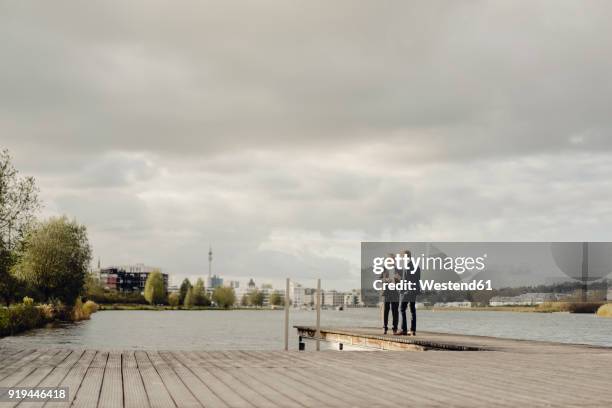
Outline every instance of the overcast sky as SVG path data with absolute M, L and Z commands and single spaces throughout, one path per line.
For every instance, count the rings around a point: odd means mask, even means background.
M 0 2 L 0 146 L 9 149 L 20 172 L 36 177 L 45 206 L 44 215 L 66 214 L 87 225 L 95 256 L 105 265 L 142 262 L 163 267 L 175 280 L 207 274 L 206 253 L 210 242 L 215 253 L 214 271 L 229 279 L 247 279 L 278 284 L 286 275 L 311 286 L 321 276 L 324 287 L 346 289 L 359 286 L 360 241 L 513 240 L 612 240 L 612 26 L 610 1 L 333 1 L 112 1 L 96 2 L 7 0 Z

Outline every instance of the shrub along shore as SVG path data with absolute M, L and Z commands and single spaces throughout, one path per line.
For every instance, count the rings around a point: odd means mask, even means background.
M 12 335 L 28 330 L 41 327 L 56 321 L 77 321 L 89 319 L 92 314 L 98 311 L 98 305 L 92 301 L 88 301 L 83 304 L 81 300 L 77 299 L 74 306 L 68 307 L 58 302 L 51 304 L 34 305 L 33 298 L 25 297 L 22 303 L 14 304 L 8 307 L 4 307 L 0 308 L 0 337 Z
M 612 311 L 612 303 L 598 302 L 546 302 L 542 304 L 531 306 L 491 306 L 469 307 L 431 307 L 425 309 L 440 311 L 488 311 L 493 312 L 497 311 L 506 312 L 545 313 L 551 313 L 562 312 L 588 314 L 600 313 L 597 310 L 608 310 Z
M 609 304 L 602 305 L 597 311 L 597 316 L 600 317 L 605 317 L 612 318 L 612 303 L 607 303 Z

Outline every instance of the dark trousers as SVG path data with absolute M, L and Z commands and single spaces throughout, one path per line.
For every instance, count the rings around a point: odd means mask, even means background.
M 400 311 L 402 319 L 402 332 L 405 333 L 407 332 L 407 318 L 406 313 L 408 306 L 410 307 L 411 319 L 411 327 L 409 331 L 416 332 L 416 301 L 411 301 L 409 302 L 401 302 Z
M 384 302 L 384 330 L 388 329 L 388 318 L 390 309 L 392 313 L 392 329 L 395 331 L 398 327 L 398 302 Z

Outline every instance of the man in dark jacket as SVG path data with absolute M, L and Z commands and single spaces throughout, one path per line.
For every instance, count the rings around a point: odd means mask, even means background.
M 398 316 L 399 296 L 398 291 L 386 288 L 383 292 L 383 297 L 384 305 L 383 314 L 384 334 L 387 334 L 388 330 L 388 321 L 389 313 L 391 310 L 392 316 L 392 330 L 393 334 L 397 334 L 398 324 Z M 395 269 L 385 269 L 382 276 L 383 283 L 397 283 L 400 277 Z M 388 257 L 394 258 L 394 254 L 389 254 Z
M 400 294 L 400 313 L 402 320 L 402 331 L 397 335 L 408 335 L 412 336 L 416 335 L 416 305 L 417 295 L 421 293 L 420 283 L 421 273 L 420 267 L 414 268 L 411 258 L 411 252 L 407 250 L 403 252 L 410 260 L 408 263 L 408 268 L 399 271 L 403 281 L 412 282 L 411 284 L 412 290 L 406 290 Z M 411 318 L 411 323 L 410 332 L 408 332 L 407 325 L 407 316 L 406 312 L 408 307 L 410 308 Z

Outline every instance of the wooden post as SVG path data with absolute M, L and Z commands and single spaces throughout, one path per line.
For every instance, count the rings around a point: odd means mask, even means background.
M 286 280 L 286 285 L 285 300 L 284 304 L 285 308 L 285 317 L 284 348 L 287 352 L 289 348 L 289 319 L 290 297 L 290 280 L 288 277 Z
M 587 302 L 588 286 L 588 243 L 584 242 L 582 246 L 583 247 L 582 270 L 581 278 L 582 282 L 581 289 L 582 294 L 581 295 L 581 302 Z
M 321 302 L 321 282 L 320 277 L 317 281 L 316 300 L 316 351 L 320 351 L 320 324 Z

